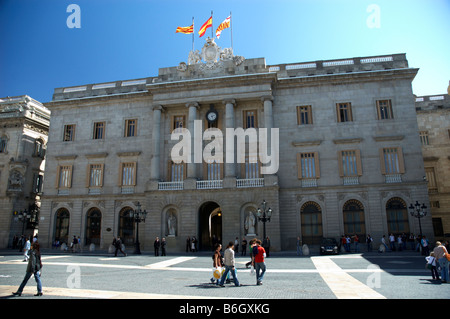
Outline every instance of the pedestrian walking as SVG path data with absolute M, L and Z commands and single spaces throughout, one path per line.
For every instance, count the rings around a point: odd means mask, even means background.
M 42 264 L 41 260 L 40 247 L 37 241 L 33 243 L 30 252 L 30 256 L 29 258 L 25 276 L 21 284 L 16 292 L 12 292 L 14 296 L 21 296 L 24 288 L 31 276 L 34 275 L 35 280 L 37 284 L 37 294 L 34 296 L 43 296 L 42 289 L 42 283 L 40 278 L 41 274 Z
M 388 247 L 386 241 L 385 235 L 384 234 L 381 240 L 381 242 L 385 249 L 385 251 L 388 251 Z M 382 252 L 380 249 L 379 252 Z
M 117 252 L 120 251 L 124 256 L 128 256 L 127 255 L 122 249 L 122 242 L 120 236 L 118 236 L 117 239 L 115 237 L 113 241 L 113 245 L 115 248 L 115 257 L 117 256 Z
M 240 286 L 236 273 L 235 264 L 235 263 L 234 242 L 229 242 L 225 251 L 224 256 L 224 264 L 225 270 L 220 280 L 219 284 L 222 288 L 224 286 L 224 282 L 229 272 L 232 274 L 235 286 Z
M 431 271 L 433 281 L 434 280 L 439 280 L 439 275 L 437 269 L 436 259 L 433 251 L 432 253 L 431 251 L 430 256 L 425 257 L 425 258 L 427 262 L 427 269 L 428 267 Z
M 390 247 L 391 251 L 395 251 L 396 250 L 395 243 L 395 236 L 391 233 L 390 237 L 389 235 L 389 239 Z
M 266 255 L 265 249 L 261 246 L 261 242 L 260 240 L 256 240 L 253 249 L 253 265 L 255 268 L 257 285 L 262 285 L 263 278 L 266 271 L 265 259 Z
M 191 251 L 191 240 L 189 236 L 188 236 L 186 240 L 186 253 L 190 251 Z
M 434 252 L 434 256 L 436 259 L 441 269 L 441 279 L 443 283 L 447 283 L 449 279 L 449 261 L 448 261 L 446 256 L 448 252 L 447 253 L 447 249 L 443 246 L 441 242 L 437 241 L 436 246 L 433 251 Z
M 256 239 L 254 238 L 255 239 L 251 239 L 249 243 L 249 252 L 251 260 L 247 263 L 246 264 L 246 268 L 247 268 L 251 265 L 253 264 L 253 248 L 255 244 Z
M 296 244 L 297 252 L 297 256 L 301 256 L 303 255 L 302 248 L 302 242 L 299 236 L 298 235 Z
M 28 237 L 25 237 L 24 240 L 23 253 L 24 251 L 24 258 L 23 262 L 25 262 L 29 260 L 29 253 L 31 246 L 31 245 L 30 241 Z
M 355 235 L 354 233 L 353 240 L 355 248 L 355 252 L 360 252 L 359 247 L 359 238 L 356 233 Z
M 368 252 L 372 252 L 373 246 L 373 239 L 370 234 L 368 234 L 366 240 L 367 246 L 367 250 Z
M 222 246 L 220 243 L 216 243 L 215 250 L 213 256 L 212 255 L 213 261 L 213 271 L 218 270 L 220 275 L 221 274 L 222 274 L 223 263 L 223 259 L 221 253 Z M 219 285 L 220 279 L 222 277 L 216 278 L 214 276 L 214 271 L 213 273 L 213 277 L 210 279 L 211 283 L 216 283 L 214 284 Z
M 236 255 L 239 251 L 239 241 L 238 237 L 236 237 L 234 243 L 234 249 Z
M 241 245 L 241 256 L 246 256 L 247 242 L 247 241 L 245 237 L 243 237 Z
M 165 248 L 167 243 L 165 239 L 166 238 L 162 238 L 161 245 L 161 256 L 166 256 L 166 248 Z
M 429 255 L 429 243 L 426 237 L 427 236 L 423 236 L 421 240 L 422 251 L 422 255 L 426 255 L 425 256 Z
M 156 237 L 154 243 L 154 254 L 155 256 L 159 256 L 159 249 L 161 245 L 160 240 L 159 242 L 159 237 Z

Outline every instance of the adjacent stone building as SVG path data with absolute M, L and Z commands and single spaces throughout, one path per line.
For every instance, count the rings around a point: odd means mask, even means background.
M 148 213 L 145 222 L 139 225 L 139 239 L 143 250 L 152 251 L 155 238 L 165 237 L 170 251 L 185 252 L 187 238 L 196 237 L 198 249 L 209 250 L 216 238 L 226 243 L 230 240 L 263 236 L 264 226 L 257 213 L 264 200 L 272 212 L 270 221 L 265 224 L 272 251 L 294 249 L 298 235 L 306 244 L 315 245 L 323 238 L 358 234 L 362 241 L 368 233 L 378 242 L 383 234 L 419 232 L 417 220 L 410 216 L 407 207 L 416 200 L 429 204 L 411 82 L 419 69 L 409 68 L 405 54 L 275 65 L 266 65 L 265 58 L 249 59 L 233 55 L 231 48 L 222 50 L 209 38 L 201 52 L 190 52 L 188 65 L 183 62 L 175 67 L 161 68 L 157 76 L 146 78 L 55 89 L 52 102 L 45 103 L 52 113 L 41 215 L 45 223 L 40 223 L 40 241 L 48 247 L 56 239 L 68 242 L 72 236 L 80 236 L 84 245 L 93 243 L 105 250 L 117 235 L 130 247 L 134 242 L 136 225 L 129 214 L 140 204 Z M 268 141 L 269 163 L 261 155 L 265 144 L 258 144 L 258 152 L 250 153 L 253 138 L 259 143 Z M 421 221 L 424 234 L 433 237 L 431 214 Z M 201 156 L 209 154 L 217 157 L 223 140 L 223 164 Z M 177 163 L 173 154 L 189 155 L 190 163 Z M 261 169 L 273 165 L 279 169 L 263 175 Z M 192 148 L 178 148 L 184 138 Z M 240 127 L 248 136 L 241 141 Z M 225 134 L 229 128 L 236 136 Z M 246 149 L 244 157 L 237 156 Z M 267 128 L 267 137 L 261 128 Z
M 416 110 L 425 169 L 425 177 L 428 183 L 428 188 L 430 204 L 429 210 L 432 214 L 433 218 L 434 231 L 436 238 L 449 240 L 450 234 L 450 96 L 447 94 L 416 97 Z
M 40 215 L 40 199 L 44 175 L 46 149 L 50 119 L 50 111 L 39 102 L 26 95 L 21 96 L 0 98 L 0 248 L 12 247 L 13 237 L 22 235 L 33 236 L 37 231 Z M 29 218 L 21 218 L 27 214 Z

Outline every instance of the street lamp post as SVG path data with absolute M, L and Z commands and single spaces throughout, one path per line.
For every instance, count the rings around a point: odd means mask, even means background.
M 420 238 L 422 238 L 422 234 L 421 219 L 427 215 L 427 211 L 424 210 L 428 207 L 423 203 L 421 206 L 417 200 L 416 203 L 413 205 L 412 203 L 409 207 L 411 216 L 418 218 L 419 222 L 420 236 Z
M 31 219 L 31 215 L 29 211 L 27 209 L 23 209 L 25 210 L 19 212 L 15 211 L 14 214 L 16 216 L 17 216 L 19 221 L 22 222 L 22 231 L 21 235 L 25 234 L 24 233 L 25 224 Z
M 267 203 L 264 199 L 261 205 L 263 209 L 259 208 L 257 210 L 257 214 L 258 220 L 262 222 L 263 224 L 263 239 L 267 238 L 266 237 L 266 222 L 269 221 L 270 223 L 270 219 L 272 214 L 272 209 L 269 207 L 266 211 Z
M 137 207 L 135 210 L 131 210 L 130 213 L 130 217 L 134 218 L 133 219 L 136 224 L 136 236 L 135 249 L 134 254 L 141 254 L 140 248 L 139 235 L 139 226 L 140 222 L 145 222 L 146 214 L 147 216 L 147 211 L 145 210 L 141 210 L 141 204 L 138 202 L 136 206 Z

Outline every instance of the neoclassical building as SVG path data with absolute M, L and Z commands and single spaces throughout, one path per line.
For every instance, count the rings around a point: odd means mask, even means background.
M 428 188 L 430 204 L 429 210 L 432 214 L 433 218 L 434 231 L 436 238 L 449 240 L 450 234 L 450 97 L 447 93 L 442 95 L 422 96 L 416 97 L 416 108 L 419 131 L 424 161 L 426 179 L 428 183 Z
M 45 158 L 50 120 L 50 111 L 40 103 L 27 95 L 19 96 L 0 98 L 0 248 L 11 247 L 14 235 L 32 236 L 37 233 L 40 216 L 40 200 L 44 176 Z M 29 218 L 21 218 L 26 215 Z
M 145 222 L 139 225 L 139 239 L 143 250 L 152 251 L 155 237 L 166 237 L 169 251 L 185 252 L 186 238 L 196 236 L 199 250 L 211 249 L 214 237 L 225 242 L 236 239 L 262 237 L 264 223 L 256 215 L 264 200 L 272 210 L 271 220 L 264 225 L 273 250 L 286 250 L 295 248 L 297 235 L 310 246 L 319 243 L 322 237 L 338 237 L 344 234 L 372 235 L 376 239 L 387 233 L 419 233 L 418 221 L 409 214 L 407 207 L 416 200 L 429 204 L 428 195 L 411 83 L 419 69 L 409 67 L 405 54 L 274 65 L 267 65 L 264 58 L 248 59 L 233 55 L 230 49 L 222 50 L 209 38 L 200 52 L 190 52 L 189 61 L 174 67 L 160 68 L 157 76 L 145 78 L 54 89 L 53 100 L 45 105 L 52 111 L 41 214 L 45 223 L 40 224 L 40 240 L 49 247 L 55 239 L 66 241 L 75 235 L 81 237 L 84 245 L 92 243 L 103 249 L 107 248 L 115 236 L 121 236 L 126 245 L 133 245 L 137 228 L 130 214 L 139 204 L 148 212 Z M 430 214 L 421 221 L 424 234 L 434 236 Z M 186 161 L 178 161 L 175 155 L 183 155 Z

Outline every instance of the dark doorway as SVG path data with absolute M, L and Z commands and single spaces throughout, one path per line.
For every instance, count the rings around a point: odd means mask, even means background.
M 199 210 L 199 250 L 213 250 L 215 243 L 219 242 L 222 243 L 222 212 L 218 204 L 214 202 L 207 202 L 202 205 Z

